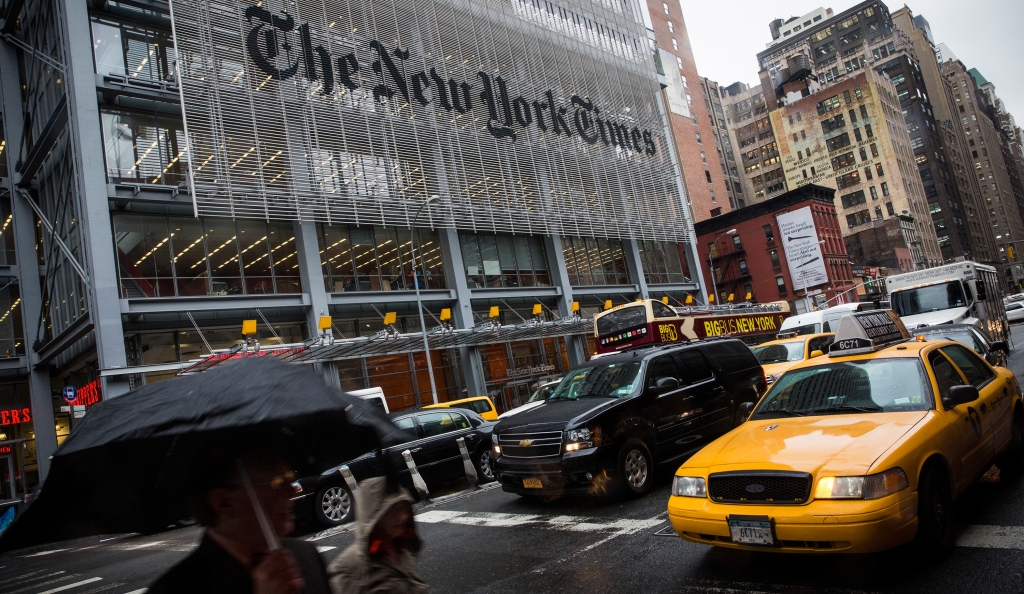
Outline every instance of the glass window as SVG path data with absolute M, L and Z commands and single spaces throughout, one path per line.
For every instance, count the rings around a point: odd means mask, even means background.
M 666 355 L 654 359 L 649 365 L 647 373 L 647 383 L 649 387 L 656 387 L 659 380 L 666 378 L 674 379 L 681 385 L 685 383 L 683 379 L 680 375 L 681 370 L 677 361 L 672 355 Z
M 479 244 L 477 237 L 471 234 L 461 234 L 460 239 L 463 255 L 463 259 L 468 283 L 471 288 L 479 288 L 484 286 L 484 282 L 483 269 Z
M 171 233 L 171 244 L 174 262 L 177 292 L 179 296 L 210 295 L 209 272 L 205 255 L 206 251 L 205 239 L 201 220 L 190 217 L 169 217 L 169 225 Z M 116 215 L 115 220 L 115 227 L 117 219 L 122 215 Z
M 114 233 L 116 253 L 120 275 L 120 291 L 122 298 L 141 297 L 166 297 L 175 295 L 167 219 L 163 216 L 144 216 L 120 215 L 114 218 Z
M 302 293 L 300 278 L 299 267 L 295 238 L 294 225 L 290 222 L 270 222 L 267 226 L 267 235 L 273 261 L 274 285 L 277 293 Z M 245 271 L 246 276 L 248 279 L 248 271 Z
M 394 420 L 394 424 L 399 430 L 408 434 L 410 438 L 414 439 L 418 438 L 413 417 L 405 417 Z
M 980 388 L 995 376 L 990 367 L 984 362 L 971 350 L 959 345 L 940 348 L 942 352 L 948 356 L 957 366 L 971 385 Z
M 713 377 L 712 369 L 706 357 L 697 349 L 687 349 L 676 354 L 680 364 L 686 375 L 685 380 L 687 384 L 693 385 L 707 380 Z
M 805 341 L 802 340 L 762 346 L 754 348 L 753 352 L 760 364 L 764 365 L 776 363 L 800 361 L 804 359 Z
M 550 284 L 546 256 L 542 238 L 537 236 L 485 235 L 461 234 L 460 238 L 467 278 L 471 287 L 534 286 L 546 286 Z M 578 270 L 584 270 L 580 258 L 586 259 L 585 246 L 582 242 L 563 245 L 563 250 L 575 248 L 574 258 Z
M 353 257 L 357 290 L 365 291 L 380 290 L 380 279 L 375 247 L 375 241 L 372 229 L 365 227 L 350 227 L 350 240 L 353 246 Z
M 116 25 L 93 21 L 92 26 L 95 65 L 97 74 L 111 74 L 123 76 L 126 74 L 125 69 L 123 42 L 120 27 Z
M 461 415 L 443 412 L 441 413 L 430 413 L 419 416 L 419 421 L 424 433 L 427 438 L 458 430 L 464 428 L 467 424 L 465 420 Z
M 243 293 L 239 262 L 238 243 L 237 233 L 234 221 L 227 219 L 205 218 L 204 223 L 211 281 L 211 295 L 234 295 Z
M 948 359 L 942 356 L 943 355 L 937 350 L 929 354 L 928 360 L 936 379 L 940 399 L 946 397 L 951 387 L 961 385 L 965 385 L 963 379 Z
M 181 119 L 151 112 L 130 111 L 104 106 L 100 108 L 108 179 L 112 183 L 124 182 L 174 185 L 186 181 L 187 159 L 185 138 Z
M 240 257 L 245 279 L 245 294 L 259 294 L 274 293 L 268 238 L 267 225 L 264 221 L 239 219 L 237 225 L 239 235 L 238 242 L 240 249 Z

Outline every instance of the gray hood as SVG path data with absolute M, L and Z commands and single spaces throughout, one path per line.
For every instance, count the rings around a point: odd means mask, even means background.
M 408 502 L 411 507 L 415 502 L 412 496 L 402 487 L 398 487 L 397 492 L 389 492 L 386 478 L 382 477 L 366 479 L 360 484 L 355 496 L 355 543 L 364 554 L 368 551 L 368 539 L 374 528 L 386 512 L 394 505 L 403 501 Z M 415 546 L 417 552 L 420 546 Z

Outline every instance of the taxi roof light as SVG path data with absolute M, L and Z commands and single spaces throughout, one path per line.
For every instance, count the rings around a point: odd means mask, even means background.
M 833 342 L 829 349 L 829 357 L 871 353 L 892 345 L 910 340 L 912 336 L 896 313 L 891 310 L 870 310 L 850 313 L 840 318 Z

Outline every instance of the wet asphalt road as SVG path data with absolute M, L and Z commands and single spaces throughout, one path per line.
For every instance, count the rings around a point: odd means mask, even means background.
M 656 490 L 643 499 L 612 503 L 577 498 L 545 502 L 524 499 L 493 487 L 470 494 L 457 492 L 417 511 L 420 532 L 426 544 L 419 561 L 419 570 L 434 592 L 674 592 L 701 593 L 759 592 L 779 594 L 878 592 L 972 593 L 977 592 L 1024 592 L 1024 478 L 1004 485 L 992 471 L 957 502 L 958 546 L 945 560 L 922 559 L 909 546 L 874 555 L 799 556 L 719 550 L 682 541 L 672 533 L 665 515 L 671 469 L 662 471 Z M 194 548 L 202 531 L 193 527 L 145 537 L 122 537 L 63 544 L 0 558 L 0 593 L 49 594 L 136 593 Z M 327 562 L 353 541 L 349 527 L 318 533 L 306 528 L 302 537 L 314 541 Z M 1020 375 L 1024 374 L 1024 326 L 1015 326 L 1013 333 L 1018 349 L 1012 353 L 1008 366 Z

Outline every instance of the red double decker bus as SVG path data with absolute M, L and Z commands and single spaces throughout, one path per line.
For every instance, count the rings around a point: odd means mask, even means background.
M 645 299 L 615 307 L 596 315 L 594 329 L 598 354 L 614 352 L 646 345 L 684 341 L 691 342 L 710 337 L 727 336 L 744 339 L 747 343 L 755 343 L 774 339 L 784 319 L 790 315 L 789 303 L 782 301 L 761 305 L 714 306 L 673 308 L 657 300 Z

